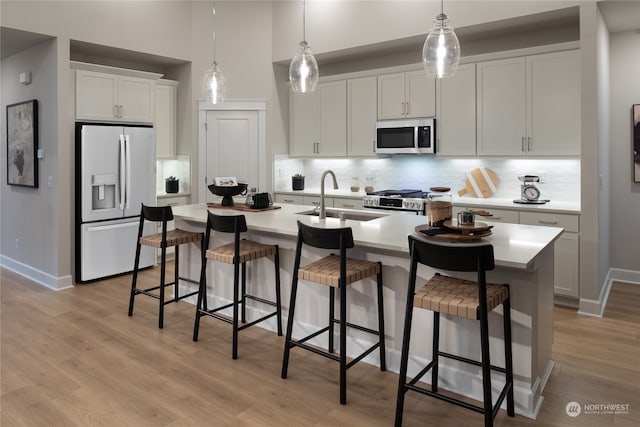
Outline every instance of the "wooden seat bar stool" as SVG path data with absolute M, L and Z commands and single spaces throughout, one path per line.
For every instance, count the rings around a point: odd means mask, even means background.
M 193 243 L 202 241 L 203 233 L 199 232 L 193 232 L 177 229 L 167 230 L 167 222 L 173 220 L 173 214 L 170 206 L 156 207 L 142 204 L 138 234 L 128 313 L 129 317 L 133 315 L 134 301 L 136 295 L 143 294 L 159 300 L 159 310 L 158 327 L 163 329 L 164 306 L 196 294 L 197 290 L 183 295 L 179 295 L 179 280 L 197 284 L 199 282 L 188 278 L 179 276 L 179 245 Z M 141 245 L 145 245 L 161 249 L 161 269 L 159 286 L 143 289 L 137 287 L 137 283 Z M 175 250 L 174 273 L 174 281 L 170 283 L 165 283 L 166 261 L 166 249 L 173 246 Z M 143 236 L 144 221 L 162 222 L 162 232 Z M 174 286 L 174 294 L 172 299 L 165 301 L 165 287 Z M 159 290 L 159 293 L 153 292 Z
M 276 315 L 277 330 L 278 336 L 282 336 L 280 282 L 279 249 L 278 245 L 265 244 L 241 238 L 241 234 L 248 231 L 245 215 L 217 215 L 208 211 L 207 224 L 204 239 L 199 291 L 197 301 L 193 340 L 198 340 L 200 322 L 201 316 L 210 316 L 231 324 L 233 328 L 232 347 L 232 359 L 238 359 L 238 332 L 272 317 Z M 234 266 L 233 302 L 210 309 L 207 303 L 207 288 L 206 275 L 207 259 L 230 264 Z M 247 293 L 246 286 L 246 263 L 265 257 L 274 257 L 275 285 L 275 302 Z M 275 307 L 275 310 L 264 315 L 257 319 L 247 323 L 246 318 L 246 299 L 252 300 Z M 213 231 L 223 233 L 234 233 L 234 242 L 208 249 Z M 231 319 L 218 312 L 233 306 Z M 243 324 L 239 326 L 239 306 L 241 306 L 240 320 Z
M 413 391 L 426 395 L 484 414 L 484 426 L 493 426 L 493 421 L 505 397 L 507 401 L 507 415 L 514 417 L 514 402 L 510 302 L 510 290 L 507 284 L 486 284 L 486 271 L 494 269 L 493 245 L 485 243 L 466 244 L 442 242 L 429 242 L 409 235 L 409 244 L 411 259 L 407 298 L 395 422 L 396 427 L 402 426 L 404 399 L 406 391 Z M 441 356 L 481 367 L 483 388 L 483 406 L 478 406 L 438 392 L 438 365 Z M 440 313 L 477 320 L 480 324 L 481 361 L 471 359 L 444 352 L 439 349 L 439 329 Z M 420 308 L 433 311 L 433 339 L 432 360 L 411 380 L 407 381 L 407 372 L 413 308 Z M 488 314 L 499 305 L 503 305 L 503 319 L 505 354 L 505 368 L 495 366 L 490 364 Z M 477 272 L 477 281 L 464 280 L 436 273 L 423 287 L 415 292 L 418 263 L 437 269 L 460 272 Z M 495 404 L 492 403 L 491 376 L 492 370 L 505 374 L 505 384 Z M 416 384 L 430 369 L 432 374 L 431 389 Z
M 380 352 L 380 371 L 386 371 L 383 298 L 382 263 L 347 258 L 347 249 L 355 247 L 351 228 L 340 228 L 326 229 L 308 226 L 298 221 L 298 235 L 294 265 L 290 303 L 281 377 L 287 378 L 290 348 L 299 347 L 340 363 L 340 404 L 346 404 L 346 371 L 377 348 Z M 292 339 L 292 333 L 297 291 L 299 280 L 315 282 L 329 287 L 329 325 L 303 338 L 296 340 Z M 347 322 L 347 286 L 353 283 L 372 276 L 376 276 L 377 284 L 378 331 Z M 377 336 L 377 342 L 359 355 L 347 363 L 347 354 L 346 343 L 347 327 L 354 328 Z M 303 244 L 322 249 L 339 250 L 339 256 L 331 254 L 321 259 L 304 266 L 300 265 Z M 305 342 L 325 332 L 328 332 L 328 352 L 305 343 Z M 339 324 L 339 356 L 334 355 L 334 323 Z M 335 318 L 335 288 L 338 288 L 340 295 L 339 319 Z

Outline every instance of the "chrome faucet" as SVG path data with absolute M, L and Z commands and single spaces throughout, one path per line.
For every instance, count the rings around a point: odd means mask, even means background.
M 326 170 L 321 177 L 321 186 L 319 214 L 319 219 L 326 219 L 326 209 L 324 195 L 324 181 L 327 174 L 331 175 L 333 179 L 333 189 L 339 189 L 337 182 L 334 172 L 330 170 Z

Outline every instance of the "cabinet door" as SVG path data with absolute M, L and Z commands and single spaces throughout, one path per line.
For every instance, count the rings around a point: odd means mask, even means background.
M 477 155 L 525 155 L 526 120 L 525 57 L 483 62 L 477 64 Z
M 404 118 L 405 110 L 405 77 L 404 73 L 397 73 L 393 74 L 386 74 L 377 76 L 378 86 L 378 120 L 387 119 Z
M 556 241 L 554 247 L 554 293 L 566 296 L 575 297 L 579 297 L 579 235 L 576 233 L 570 233 L 565 231 Z
M 322 83 L 317 85 L 318 98 L 319 120 L 319 143 L 316 150 L 316 156 L 327 157 L 342 156 L 346 156 L 347 134 L 347 113 L 346 80 Z
M 347 155 L 352 156 L 375 156 L 376 123 L 377 119 L 377 80 L 375 76 L 371 76 L 355 79 L 351 79 L 347 81 L 347 101 L 348 105 L 347 126 Z
M 318 91 L 311 93 L 299 93 L 290 91 L 289 102 L 289 118 L 290 122 L 289 127 L 289 150 L 291 156 L 314 156 L 318 139 L 318 110 L 317 97 Z
M 287 204 L 295 204 L 302 205 L 304 204 L 304 200 L 302 195 L 298 195 L 282 194 L 276 193 L 275 196 L 275 201 L 276 203 Z
M 435 79 L 427 76 L 423 69 L 405 73 L 405 116 L 411 118 L 433 117 L 436 115 L 435 100 L 436 100 L 435 93 Z
M 464 64 L 459 67 L 454 77 L 439 80 L 439 93 L 437 97 L 439 105 L 438 110 L 438 120 L 436 124 L 436 135 L 437 139 L 436 146 L 437 154 L 445 156 L 476 156 L 476 71 L 475 64 Z
M 528 74 L 527 97 L 530 101 L 529 116 L 529 125 L 527 145 L 528 153 L 534 155 L 580 155 L 581 124 L 580 91 L 580 59 L 578 51 L 570 51 L 531 56 L 527 58 L 527 68 Z
M 154 123 L 155 91 L 155 81 L 152 80 L 125 76 L 118 76 L 118 102 L 120 110 L 119 119 L 125 121 L 131 122 Z
M 362 206 L 362 199 L 358 198 L 359 199 L 351 198 L 333 198 L 333 207 L 337 208 L 354 209 L 364 209 Z
M 80 70 L 76 70 L 76 119 L 81 120 L 114 121 L 118 115 L 117 110 L 117 75 Z
M 154 126 L 156 130 L 156 158 L 175 158 L 176 152 L 176 109 L 177 87 L 172 84 L 165 84 L 160 82 L 156 85 L 155 94 L 155 122 Z

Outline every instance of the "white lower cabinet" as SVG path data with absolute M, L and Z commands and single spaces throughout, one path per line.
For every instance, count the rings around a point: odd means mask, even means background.
M 455 206 L 453 210 L 454 218 L 458 212 L 469 209 L 474 210 L 483 210 L 491 214 L 491 216 L 477 216 L 475 220 L 480 221 L 515 223 L 531 225 L 557 227 L 564 228 L 564 231 L 554 244 L 554 293 L 559 296 L 577 300 L 579 296 L 579 255 L 580 251 L 579 242 L 579 215 L 539 212 L 519 211 L 507 209 L 499 209 L 479 207 Z

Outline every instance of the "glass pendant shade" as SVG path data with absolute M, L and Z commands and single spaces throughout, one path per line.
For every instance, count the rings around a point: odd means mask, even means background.
M 459 64 L 460 58 L 460 44 L 452 26 L 449 25 L 448 17 L 444 14 L 440 14 L 434 20 L 434 25 L 427 37 L 424 44 L 422 52 L 423 65 L 427 75 L 430 77 L 443 78 L 454 76 Z
M 224 98 L 226 85 L 226 81 L 218 63 L 214 59 L 206 72 L 203 79 L 203 94 L 206 101 L 216 105 L 224 102 Z
M 300 48 L 290 63 L 289 72 L 289 79 L 291 87 L 294 92 L 308 93 L 314 91 L 318 82 L 319 74 L 318 64 L 310 49 L 309 44 L 304 40 L 299 43 Z

